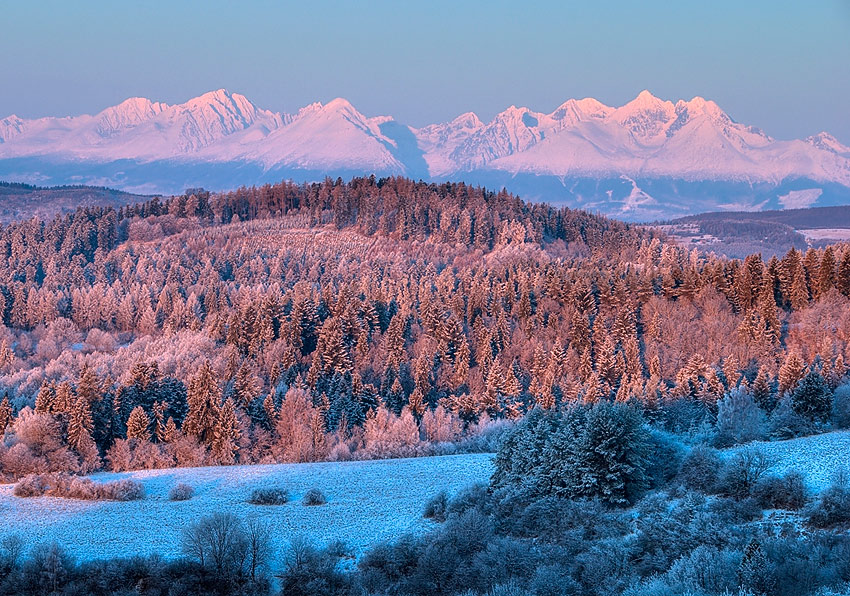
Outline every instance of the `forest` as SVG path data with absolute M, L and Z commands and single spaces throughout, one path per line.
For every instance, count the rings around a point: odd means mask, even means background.
M 783 258 L 730 260 L 677 247 L 658 233 L 579 211 L 523 202 L 514 196 L 459 184 L 428 184 L 405 179 L 372 177 L 299 185 L 284 183 L 217 194 L 198 190 L 122 208 L 88 208 L 45 222 L 34 219 L 0 229 L 0 386 L 5 393 L 0 404 L 0 475 L 10 481 L 34 473 L 218 464 L 387 457 L 492 447 L 486 437 L 532 410 L 609 401 L 635 404 L 657 427 L 725 444 L 760 438 L 783 438 L 843 425 L 850 412 L 831 410 L 832 392 L 845 381 L 850 337 L 850 246 L 788 252 Z

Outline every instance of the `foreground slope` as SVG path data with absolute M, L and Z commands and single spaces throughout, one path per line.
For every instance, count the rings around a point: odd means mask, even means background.
M 454 492 L 471 483 L 488 481 L 491 471 L 491 454 L 474 454 L 423 458 L 336 463 L 264 465 L 155 470 L 92 476 L 97 482 L 129 477 L 142 483 L 146 494 L 144 500 L 131 502 L 90 502 L 43 497 L 23 499 L 12 496 L 13 485 L 0 486 L 0 516 L 5 534 L 18 532 L 29 544 L 56 541 L 79 559 L 125 557 L 156 552 L 168 557 L 180 555 L 181 530 L 204 515 L 218 511 L 232 512 L 245 519 L 257 516 L 271 528 L 276 554 L 295 536 L 306 536 L 319 545 L 340 539 L 359 552 L 369 545 L 410 532 L 422 531 L 430 525 L 422 517 L 424 502 L 442 490 Z M 282 487 L 289 491 L 291 502 L 281 506 L 257 506 L 246 503 L 252 490 L 259 487 Z M 177 482 L 194 486 L 195 495 L 190 501 L 174 502 L 168 500 L 168 492 Z M 310 488 L 319 488 L 329 500 L 325 506 L 304 507 L 300 499 Z

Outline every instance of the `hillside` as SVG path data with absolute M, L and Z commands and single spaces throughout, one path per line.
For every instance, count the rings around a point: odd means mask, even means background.
M 759 252 L 766 258 L 784 255 L 789 249 L 806 250 L 809 246 L 820 247 L 832 243 L 850 240 L 850 204 L 828 207 L 820 207 L 752 212 L 716 212 L 693 215 L 655 224 L 659 229 L 669 234 L 682 244 L 716 252 L 734 258 L 742 258 L 749 254 Z
M 400 175 L 431 181 L 464 181 L 519 193 L 527 199 L 590 209 L 635 222 L 713 210 L 788 208 L 845 203 L 850 199 L 850 149 L 825 132 L 800 140 L 777 140 L 757 128 L 737 122 L 712 101 L 700 97 L 669 102 L 644 91 L 621 107 L 608 106 L 592 98 L 569 99 L 549 113 L 512 105 L 485 123 L 470 111 L 448 122 L 414 128 L 389 116 L 366 117 L 344 98 L 310 104 L 291 114 L 263 110 L 241 94 L 219 89 L 173 106 L 137 96 L 93 115 L 26 120 L 13 115 L 0 120 L 0 176 L 11 179 L 66 184 L 78 181 L 108 185 L 134 192 L 174 194 L 188 187 L 231 188 L 289 178 L 299 182 L 357 175 Z
M 0 224 L 35 217 L 47 221 L 57 215 L 70 213 L 81 207 L 118 207 L 148 200 L 150 196 L 138 195 L 103 187 L 89 186 L 77 186 L 41 187 L 17 183 L 0 182 Z
M 168 470 L 154 470 L 92 476 L 98 482 L 128 477 L 141 482 L 145 490 L 145 499 L 131 502 L 92 502 L 44 497 L 24 499 L 12 496 L 12 485 L 0 486 L 0 509 L 5 533 L 21 532 L 31 544 L 58 541 L 75 557 L 84 560 L 114 557 L 128 557 L 156 553 L 169 557 L 179 556 L 181 531 L 200 517 L 219 511 L 234 512 L 244 519 L 259 518 L 272 530 L 274 553 L 280 553 L 294 537 L 307 536 L 321 545 L 340 539 L 360 553 L 367 547 L 409 532 L 421 533 L 431 526 L 422 516 L 424 502 L 442 490 L 455 492 L 471 483 L 488 481 L 492 468 L 489 453 L 442 457 L 335 463 L 240 466 Z M 258 506 L 247 503 L 253 488 L 282 487 L 290 493 L 290 502 L 281 506 Z M 169 491 L 176 483 L 185 483 L 195 488 L 195 495 L 190 501 L 176 502 L 167 500 Z M 309 507 L 302 505 L 301 498 L 310 488 L 319 488 L 329 501 L 326 505 Z

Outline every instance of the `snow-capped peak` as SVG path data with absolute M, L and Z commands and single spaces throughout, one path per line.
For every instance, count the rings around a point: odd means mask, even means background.
M 830 134 L 824 131 L 806 138 L 805 142 L 819 149 L 847 157 L 850 157 L 850 147 L 843 144 Z

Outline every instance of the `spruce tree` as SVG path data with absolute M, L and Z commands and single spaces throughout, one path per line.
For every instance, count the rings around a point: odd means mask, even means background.
M 204 444 L 210 445 L 214 437 L 214 432 L 217 425 L 219 404 L 221 403 L 221 392 L 210 362 L 206 361 L 201 367 L 199 371 L 190 381 L 187 391 L 188 412 L 184 421 L 182 429 L 185 434 L 195 437 Z
M 238 422 L 235 411 L 235 407 L 232 399 L 226 398 L 218 411 L 218 417 L 213 435 L 212 448 L 212 452 L 218 463 L 226 465 L 235 463 L 235 459 L 239 448 L 238 443 L 240 435 Z
M 136 406 L 132 411 L 127 421 L 127 439 L 150 440 L 151 436 L 149 428 L 150 426 L 150 420 L 144 410 L 141 406 Z
M 831 412 L 831 393 L 827 384 L 820 373 L 812 371 L 801 380 L 792 393 L 792 405 L 794 412 L 814 422 L 824 422 L 828 419 Z
M 91 433 L 93 429 L 93 424 L 90 404 L 84 396 L 78 396 L 71 410 L 67 433 L 68 433 L 68 442 L 73 448 L 78 449 L 86 436 L 91 441 Z
M 8 394 L 6 394 L 0 402 L 0 442 L 6 430 L 10 426 L 12 419 L 13 411 L 9 401 Z

